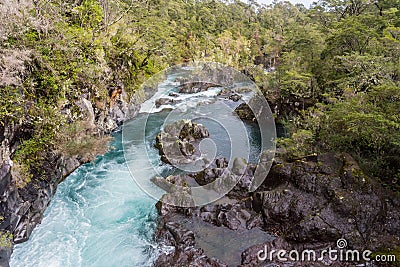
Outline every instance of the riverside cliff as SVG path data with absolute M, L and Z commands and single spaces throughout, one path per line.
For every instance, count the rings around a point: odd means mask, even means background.
M 16 151 L 19 145 L 29 136 L 29 132 L 22 125 L 16 124 L 0 125 L 0 194 L 1 198 L 0 205 L 0 212 L 2 217 L 0 228 L 3 233 L 11 233 L 12 237 L 7 238 L 2 246 L 0 254 L 0 266 L 9 266 L 8 262 L 13 248 L 14 243 L 20 243 L 28 240 L 32 231 L 42 220 L 43 214 L 56 191 L 58 184 L 64 180 L 68 175 L 81 165 L 87 162 L 88 158 L 77 155 L 75 156 L 69 156 L 50 149 L 47 151 L 45 159 L 42 163 L 41 173 L 33 173 L 32 180 L 23 186 L 18 185 L 19 174 L 16 170 L 16 165 L 13 160 Z M 114 130 L 122 124 L 128 111 L 128 98 L 123 89 L 113 100 L 109 107 L 101 111 L 94 106 L 88 99 L 82 97 L 76 102 L 76 106 L 79 107 L 81 114 L 87 119 L 87 123 L 91 124 L 91 128 L 95 134 L 94 138 L 100 138 L 108 135 Z M 66 107 L 63 111 L 67 115 L 69 111 Z M 135 114 L 135 110 L 130 110 L 130 114 Z M 133 103 L 132 108 L 139 107 Z

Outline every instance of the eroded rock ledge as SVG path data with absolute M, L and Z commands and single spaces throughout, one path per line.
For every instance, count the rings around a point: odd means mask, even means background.
M 320 251 L 329 247 L 336 248 L 336 241 L 341 238 L 347 239 L 348 249 L 369 250 L 374 252 L 393 251 L 400 246 L 400 197 L 382 188 L 378 183 L 364 174 L 351 156 L 347 154 L 324 154 L 314 157 L 301 159 L 291 163 L 276 159 L 268 176 L 260 188 L 255 193 L 244 193 L 246 182 L 241 181 L 227 196 L 217 202 L 196 208 L 179 208 L 160 202 L 156 205 L 160 215 L 158 231 L 156 235 L 158 241 L 169 247 L 168 253 L 163 251 L 154 266 L 269 266 L 283 263 L 276 260 L 267 262 L 260 261 L 257 257 L 257 252 L 267 247 L 269 251 L 283 249 L 287 250 L 296 249 L 300 251 L 307 249 Z M 215 164 L 194 177 L 200 182 L 214 181 L 222 169 Z M 331 262 L 328 258 L 325 263 L 317 262 L 313 266 L 344 265 L 348 263 Z M 285 262 L 287 266 L 300 266 L 308 263 Z M 251 179 L 251 164 L 243 180 Z M 185 177 L 181 176 L 180 181 L 184 181 Z M 267 233 L 274 233 L 275 238 Z

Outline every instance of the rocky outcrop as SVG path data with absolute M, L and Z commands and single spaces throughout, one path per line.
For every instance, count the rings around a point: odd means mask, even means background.
M 158 240 L 172 247 L 172 253 L 162 253 L 155 266 L 189 266 L 194 266 L 194 256 L 206 259 L 215 258 L 218 262 L 206 263 L 202 266 L 238 266 L 246 267 L 255 266 L 268 266 L 283 264 L 276 259 L 266 262 L 258 258 L 258 252 L 265 249 L 277 251 L 283 249 L 287 251 L 294 249 L 301 251 L 312 249 L 319 252 L 330 247 L 335 250 L 337 239 L 346 239 L 348 249 L 369 250 L 374 252 L 387 251 L 400 246 L 400 196 L 386 190 L 371 178 L 365 175 L 351 156 L 347 154 L 325 154 L 287 162 L 276 159 L 268 176 L 256 192 L 251 193 L 245 190 L 254 168 L 253 164 L 248 164 L 241 180 L 223 199 L 202 207 L 190 208 L 173 207 L 161 202 L 156 205 L 161 217 L 157 236 Z M 191 175 L 199 184 L 206 184 L 215 181 L 227 166 L 226 162 L 220 161 L 199 173 Z M 315 266 L 347 266 L 347 263 L 340 263 L 325 258 L 323 262 L 312 263 Z M 286 266 L 306 266 L 308 262 L 293 262 L 287 261 Z M 178 243 L 190 235 L 190 244 Z M 181 231 L 171 230 L 170 224 Z M 267 233 L 273 233 L 276 237 L 272 237 Z M 185 254 L 186 248 L 189 254 Z M 176 265 L 171 263 L 183 263 Z
M 184 121 L 182 120 L 166 126 L 164 130 L 159 134 L 157 135 L 155 147 L 159 149 L 162 161 L 173 165 L 182 164 L 187 164 L 196 160 L 199 159 L 200 153 L 198 146 L 200 140 L 209 136 L 209 132 L 203 125 L 188 121 Z
M 239 93 L 248 93 L 250 90 L 251 89 L 247 90 L 246 88 L 242 88 L 238 90 L 236 90 L 224 88 L 224 89 L 219 92 L 218 95 L 219 97 L 223 97 L 226 99 L 232 100 L 233 102 L 237 102 L 242 99 L 242 95 Z
M 155 101 L 155 105 L 157 109 L 158 108 L 164 105 L 173 104 L 179 103 L 181 101 L 170 98 L 160 98 Z
M 195 248 L 195 239 L 194 232 L 185 228 L 177 222 L 166 222 L 164 221 L 159 223 L 162 224 L 157 235 L 163 237 L 162 243 L 166 246 L 172 247 L 172 250 L 162 254 L 161 255 L 154 264 L 155 267 L 167 267 L 182 266 L 205 267 L 226 267 L 228 266 L 217 259 L 206 256 L 201 248 Z
M 9 246 L 3 247 L 0 253 L 0 260 L 1 266 L 8 266 L 8 261 L 12 251 L 12 244 L 27 241 L 30 235 L 35 226 L 40 223 L 44 212 L 49 203 L 52 196 L 55 192 L 57 185 L 63 178 L 63 174 L 66 175 L 81 163 L 75 159 L 65 159 L 58 155 L 48 154 L 47 160 L 43 166 L 41 179 L 34 183 L 29 183 L 23 187 L 18 187 L 16 173 L 13 169 L 15 167 L 13 162 L 12 157 L 19 144 L 27 135 L 26 128 L 13 124 L 3 127 L 1 138 L 1 152 L 0 175 L 1 192 L 0 211 L 2 218 L 0 226 L 2 233 L 6 231 L 13 234 L 13 240 Z
M 201 92 L 206 91 L 210 88 L 215 87 L 219 87 L 219 85 L 207 82 L 185 82 L 178 86 L 178 89 L 179 93 L 192 94 Z
M 173 247 L 173 253 L 169 252 L 162 253 L 158 259 L 155 266 L 197 266 L 196 257 L 206 260 L 199 266 L 228 266 L 240 264 L 240 255 L 243 250 L 260 242 L 272 239 L 269 234 L 261 230 L 264 224 L 261 214 L 255 212 L 252 208 L 252 202 L 248 195 L 248 186 L 245 181 L 252 179 L 253 165 L 247 166 L 240 160 L 236 160 L 233 166 L 229 169 L 227 159 L 219 158 L 205 170 L 196 174 L 185 174 L 166 178 L 169 182 L 173 180 L 176 185 L 187 186 L 192 178 L 199 184 L 212 183 L 224 173 L 226 179 L 234 181 L 240 173 L 244 174 L 235 188 L 225 197 L 221 200 L 201 207 L 178 207 L 167 204 L 170 194 L 164 196 L 162 200 L 157 203 L 157 210 L 161 216 L 156 236 L 158 241 L 165 245 Z M 191 241 L 187 247 L 177 244 L 177 240 L 183 239 L 185 231 L 190 231 Z M 181 228 L 180 235 L 172 233 L 169 224 Z M 216 183 L 213 189 L 217 190 L 224 186 L 224 182 Z M 195 252 L 195 258 L 191 257 L 194 250 Z
M 385 191 L 377 182 L 365 175 L 351 156 L 347 154 L 326 154 L 317 157 L 315 161 L 298 160 L 292 163 L 277 162 L 272 168 L 269 177 L 264 184 L 264 190 L 257 192 L 253 195 L 253 208 L 262 214 L 267 228 L 281 232 L 289 242 L 300 243 L 313 243 L 333 241 L 344 237 L 353 248 L 360 249 L 380 250 L 382 246 L 394 246 L 399 244 L 400 214 L 399 198 L 395 194 Z

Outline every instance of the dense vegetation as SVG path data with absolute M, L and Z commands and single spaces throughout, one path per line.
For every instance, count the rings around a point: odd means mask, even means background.
M 279 141 L 288 160 L 323 151 L 345 151 L 351 153 L 371 175 L 375 176 L 392 189 L 400 190 L 400 86 L 400 2 L 396 0 L 321 0 L 308 9 L 301 5 L 294 6 L 288 2 L 281 2 L 268 6 L 260 6 L 255 1 L 193 0 L 130 0 L 18 1 L 0 2 L 0 125 L 21 125 L 27 131 L 14 157 L 22 173 L 29 177 L 29 173 L 39 169 L 41 161 L 49 150 L 78 155 L 99 145 L 89 138 L 68 138 L 65 134 L 60 137 L 59 132 L 90 136 L 94 133 L 85 128 L 84 117 L 75 103 L 82 96 L 90 100 L 98 111 L 105 110 L 109 105 L 109 91 L 120 83 L 130 95 L 149 76 L 170 65 L 195 60 L 217 61 L 234 67 L 250 75 L 260 87 L 276 112 L 277 119 L 285 124 L 289 136 Z

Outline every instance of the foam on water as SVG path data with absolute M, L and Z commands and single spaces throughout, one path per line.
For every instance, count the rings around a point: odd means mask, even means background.
M 200 103 L 203 103 L 212 101 L 212 97 L 216 96 L 221 92 L 222 88 L 218 87 L 213 88 L 198 93 L 188 94 L 179 94 L 175 97 L 168 96 L 169 92 L 173 91 L 170 86 L 168 91 L 162 91 L 165 90 L 162 85 L 159 91 L 151 98 L 142 104 L 140 111 L 140 113 L 156 113 L 160 112 L 164 109 L 169 109 L 180 108 L 181 106 L 185 106 L 194 107 Z M 171 99 L 178 102 L 175 104 L 169 104 L 163 105 L 157 108 L 155 105 L 156 100 L 161 98 Z M 166 85 L 171 85 L 170 83 Z
M 116 134 L 116 142 L 112 145 L 117 148 L 99 159 L 94 163 L 82 166 L 59 185 L 57 192 L 45 213 L 42 223 L 33 232 L 29 241 L 15 246 L 10 265 L 13 267 L 28 266 L 60 266 L 150 266 L 156 255 L 156 251 L 152 236 L 155 226 L 156 212 L 154 207 L 155 201 L 144 194 L 134 183 L 126 166 L 121 148 L 121 134 Z

